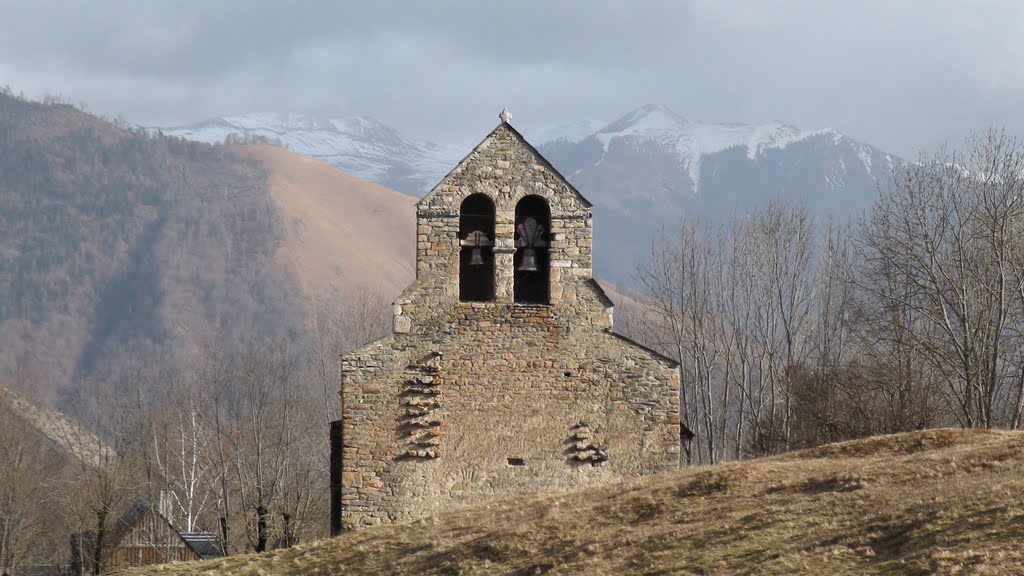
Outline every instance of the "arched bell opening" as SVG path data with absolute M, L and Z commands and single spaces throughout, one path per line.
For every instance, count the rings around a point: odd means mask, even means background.
M 460 206 L 459 232 L 460 249 L 459 254 L 459 301 L 493 301 L 495 296 L 495 273 L 493 248 L 495 235 L 495 207 L 490 198 L 483 194 L 474 194 L 467 197 Z
M 550 212 L 547 202 L 543 197 L 531 195 L 523 198 L 517 203 L 515 211 L 515 239 L 516 251 L 514 257 L 514 301 L 518 303 L 531 304 L 550 304 L 549 289 L 550 273 L 549 250 Z

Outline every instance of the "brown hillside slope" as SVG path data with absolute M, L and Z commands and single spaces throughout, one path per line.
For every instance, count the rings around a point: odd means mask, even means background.
M 240 154 L 258 161 L 268 173 L 270 192 L 285 226 L 285 241 L 275 252 L 275 259 L 288 277 L 297 282 L 305 294 L 317 298 L 365 289 L 377 290 L 386 298 L 395 297 L 414 277 L 415 219 L 414 198 L 361 179 L 329 165 L 271 146 L 239 146 Z
M 756 461 L 682 470 L 618 485 L 569 494 L 497 500 L 485 506 L 463 509 L 407 525 L 376 527 L 329 540 L 256 556 L 240 556 L 209 563 L 164 566 L 138 572 L 149 574 L 605 574 L 1024 574 L 1024 432 L 935 430 L 843 443 Z
M 62 454 L 66 454 L 85 464 L 95 466 L 99 464 L 101 457 L 112 450 L 95 435 L 74 421 L 58 412 L 44 408 L 27 400 L 0 382 L 0 419 L 4 426 L 24 426 L 37 433 Z

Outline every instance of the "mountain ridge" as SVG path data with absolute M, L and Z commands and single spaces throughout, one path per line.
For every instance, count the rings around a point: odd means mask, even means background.
M 0 285 L 0 378 L 23 365 L 39 373 L 41 397 L 65 407 L 75 398 L 60 391 L 132 377 L 133 369 L 143 364 L 152 369 L 186 366 L 215 341 L 238 347 L 254 340 L 308 339 L 312 320 L 327 301 L 338 302 L 335 312 L 354 295 L 374 294 L 384 301 L 396 295 L 413 277 L 413 199 L 281 148 L 254 146 L 215 146 L 121 128 L 68 106 L 26 102 L 0 93 Z
M 408 139 L 390 125 L 368 116 L 348 116 L 338 117 L 288 113 L 251 113 L 214 118 L 189 125 L 152 128 L 165 134 L 207 143 L 220 143 L 231 137 L 243 139 L 257 137 L 279 139 L 280 144 L 300 154 L 323 160 L 364 178 L 416 196 L 422 196 L 470 149 L 471 143 L 444 144 Z M 812 137 L 831 137 L 834 142 L 844 140 L 859 148 L 866 167 L 871 170 L 870 152 L 879 149 L 855 140 L 831 128 L 806 130 L 778 121 L 752 124 L 742 123 L 694 122 L 661 104 L 645 104 L 608 123 L 590 120 L 578 120 L 554 126 L 522 129 L 523 133 L 539 148 L 560 141 L 577 143 L 595 136 L 606 151 L 612 139 L 630 137 L 660 141 L 675 146 L 693 182 L 699 182 L 701 161 L 706 157 L 737 146 L 745 148 L 749 159 L 754 160 L 768 150 L 779 149 Z M 422 185 L 415 187 L 389 185 L 401 170 L 412 170 L 404 176 Z M 374 153 L 357 150 L 360 144 L 373 143 Z M 881 152 L 890 165 L 899 160 L 895 155 Z
M 831 129 L 805 130 L 778 121 L 758 124 L 695 122 L 661 104 L 648 104 L 634 109 L 609 123 L 583 120 L 545 127 L 523 127 L 519 129 L 595 206 L 595 271 L 615 283 L 630 283 L 635 263 L 647 255 L 657 229 L 673 226 L 681 216 L 716 222 L 747 213 L 770 200 L 804 204 L 812 216 L 850 219 L 873 203 L 879 188 L 889 185 L 892 172 L 903 162 L 900 158 Z M 417 197 L 429 191 L 468 151 L 473 143 L 420 145 L 383 123 L 354 117 L 347 120 L 298 116 L 251 115 L 232 117 L 236 138 L 273 137 L 291 150 L 331 163 L 366 179 Z M 195 131 L 166 129 L 165 133 L 212 142 L 228 137 L 224 130 Z M 301 129 L 289 133 L 287 126 L 297 126 Z
M 337 117 L 291 113 L 255 113 L 214 118 L 185 126 L 148 128 L 163 134 L 206 143 L 222 143 L 230 139 L 243 141 L 261 138 L 276 142 L 294 152 L 323 161 L 364 179 L 413 195 L 424 195 L 469 148 L 464 149 L 406 138 L 390 126 L 369 116 L 353 116 Z
M 812 217 L 849 221 L 872 204 L 879 188 L 887 186 L 902 159 L 830 129 L 806 131 L 778 122 L 757 125 L 694 123 L 663 105 L 649 105 L 636 109 L 581 140 L 560 139 L 537 147 L 595 206 L 595 270 L 615 282 L 629 282 L 636 263 L 646 257 L 659 230 L 675 227 L 682 216 L 712 224 L 747 214 L 771 201 L 803 205 Z

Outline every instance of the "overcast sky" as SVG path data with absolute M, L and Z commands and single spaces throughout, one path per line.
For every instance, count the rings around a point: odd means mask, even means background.
M 693 120 L 732 122 L 782 121 L 807 129 L 830 127 L 903 156 L 961 138 L 970 131 L 996 123 L 1024 136 L 1024 1 L 855 0 L 641 1 L 414 1 L 402 2 L 154 0 L 0 0 L 0 82 L 34 97 L 55 93 L 98 113 L 148 125 L 184 124 L 219 115 L 266 111 L 371 115 L 411 136 L 453 143 L 474 142 L 496 123 L 499 108 L 509 106 L 518 125 L 535 127 L 586 119 L 611 120 L 644 103 L 660 103 Z

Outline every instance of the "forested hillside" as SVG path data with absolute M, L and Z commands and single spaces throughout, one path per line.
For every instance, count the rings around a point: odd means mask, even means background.
M 61 103 L 37 103 L 0 95 L 0 424 L 0 462 L 0 569 L 69 562 L 67 543 L 73 533 L 109 531 L 122 511 L 141 496 L 155 502 L 167 493 L 174 499 L 174 522 L 187 530 L 229 529 L 228 551 L 262 549 L 278 539 L 302 541 L 326 534 L 326 426 L 337 414 L 337 354 L 384 331 L 388 301 L 412 278 L 413 198 L 354 177 L 332 167 L 266 145 L 212 146 L 122 128 Z M 59 432 L 78 425 L 94 435 L 92 449 Z M 65 420 L 44 408 L 54 404 L 69 417 Z
M 352 289 L 358 279 L 391 296 L 411 275 L 411 226 L 397 233 L 383 229 L 376 258 L 400 262 L 366 278 L 346 267 L 349 253 L 340 248 L 320 261 L 292 266 L 296 243 L 325 244 L 315 235 L 347 229 L 346 217 L 363 223 L 362 243 L 374 244 L 373 223 L 411 219 L 411 199 L 330 169 L 312 179 L 305 176 L 311 169 L 286 151 L 257 153 L 258 148 L 214 146 L 124 129 L 61 103 L 35 103 L 0 93 L 0 295 L 0 377 L 29 372 L 53 401 L 57 388 L 107 380 L 138 366 L 180 366 L 215 339 L 230 344 L 301 339 L 321 295 Z M 304 280 L 314 266 L 323 266 L 314 293 Z M 305 208 L 297 212 L 288 204 L 305 192 Z M 303 218 L 316 214 L 321 225 L 307 230 Z M 317 198 L 334 203 L 329 207 L 312 205 Z M 351 198 L 359 210 L 346 210 Z

